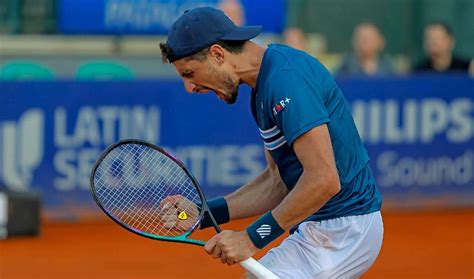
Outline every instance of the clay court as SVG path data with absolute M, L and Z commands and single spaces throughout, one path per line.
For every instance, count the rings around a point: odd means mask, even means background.
M 111 221 L 105 219 L 98 222 L 64 223 L 45 223 L 41 235 L 35 238 L 17 237 L 0 242 L 0 278 L 4 279 L 43 278 L 47 279 L 60 278 L 78 279 L 83 278 L 111 278 L 115 279 L 128 278 L 152 279 L 163 278 L 241 278 L 244 272 L 240 266 L 229 267 L 207 256 L 201 247 L 159 242 L 140 237 L 124 230 Z M 381 253 L 377 261 L 370 271 L 363 278 L 367 279 L 376 278 L 474 278 L 474 210 L 470 210 L 434 211 L 419 213 L 396 213 L 388 212 L 384 214 L 385 230 L 385 237 Z M 250 220 L 243 220 L 223 228 L 243 229 Z M 204 239 L 213 233 L 209 230 L 195 235 Z M 256 256 L 262 256 L 263 251 Z

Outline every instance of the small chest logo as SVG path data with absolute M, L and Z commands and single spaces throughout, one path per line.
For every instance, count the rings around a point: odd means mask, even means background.
M 273 114 L 276 115 L 280 112 L 290 103 L 291 99 L 287 97 L 286 98 L 279 101 L 273 108 Z

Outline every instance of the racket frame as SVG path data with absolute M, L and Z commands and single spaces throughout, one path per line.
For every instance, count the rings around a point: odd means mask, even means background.
M 185 243 L 201 246 L 205 245 L 204 241 L 188 238 L 196 229 L 207 213 L 207 218 L 210 218 L 213 226 L 217 232 L 221 232 L 221 229 L 212 215 L 203 192 L 198 182 L 192 174 L 187 169 L 183 163 L 173 155 L 164 149 L 148 142 L 137 139 L 125 139 L 110 145 L 106 150 L 102 152 L 100 156 L 96 161 L 92 169 L 90 177 L 90 189 L 93 197 L 96 203 L 106 215 L 119 225 L 129 231 L 144 237 L 156 240 L 165 241 Z M 123 223 L 106 209 L 105 209 L 100 200 L 96 195 L 94 179 L 97 169 L 104 159 L 112 150 L 126 144 L 136 144 L 145 146 L 153 149 L 161 153 L 175 162 L 189 177 L 192 181 L 202 201 L 200 213 L 198 217 L 200 221 L 195 223 L 192 227 L 183 234 L 176 236 L 161 236 L 143 232 L 133 228 Z

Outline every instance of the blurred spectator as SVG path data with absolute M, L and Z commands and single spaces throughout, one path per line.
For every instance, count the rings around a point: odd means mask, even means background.
M 285 44 L 286 44 L 297 49 L 303 50 L 305 51 L 307 50 L 306 45 L 306 37 L 303 31 L 299 28 L 293 27 L 295 28 L 286 28 L 283 35 L 284 35 L 284 40 Z
M 452 54 L 455 43 L 455 41 L 452 30 L 447 24 L 440 22 L 434 22 L 427 25 L 424 32 L 424 47 L 427 57 L 426 59 L 416 66 L 414 70 L 418 72 L 448 72 L 455 71 L 468 72 L 469 70 L 470 61 L 461 59 L 460 57 L 457 57 Z
M 283 33 L 283 40 L 286 45 L 302 50 L 307 51 L 307 44 L 306 31 L 301 28 L 306 25 L 300 20 L 305 17 L 305 9 L 307 8 L 306 4 L 307 4 L 306 0 L 287 0 L 286 19 L 286 24 L 285 29 Z
M 218 8 L 225 12 L 231 19 L 235 24 L 241 26 L 245 24 L 245 13 L 242 6 L 241 2 L 238 0 L 221 0 L 218 5 Z
M 395 71 L 391 59 L 385 55 L 381 55 L 385 46 L 385 41 L 382 35 L 376 26 L 371 23 L 360 23 L 354 30 L 352 44 L 354 52 L 346 56 L 343 60 L 337 74 L 342 75 L 366 75 L 370 76 L 381 75 L 386 75 L 393 74 Z

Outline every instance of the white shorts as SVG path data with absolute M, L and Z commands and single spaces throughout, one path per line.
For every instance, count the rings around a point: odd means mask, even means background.
M 311 221 L 300 224 L 298 230 L 283 241 L 279 246 L 272 249 L 259 261 L 280 278 L 293 278 L 297 279 L 312 278 L 359 278 L 369 269 L 377 257 L 381 248 L 383 236 L 383 224 L 381 215 L 378 211 L 367 215 L 351 216 L 338 218 L 316 222 Z

